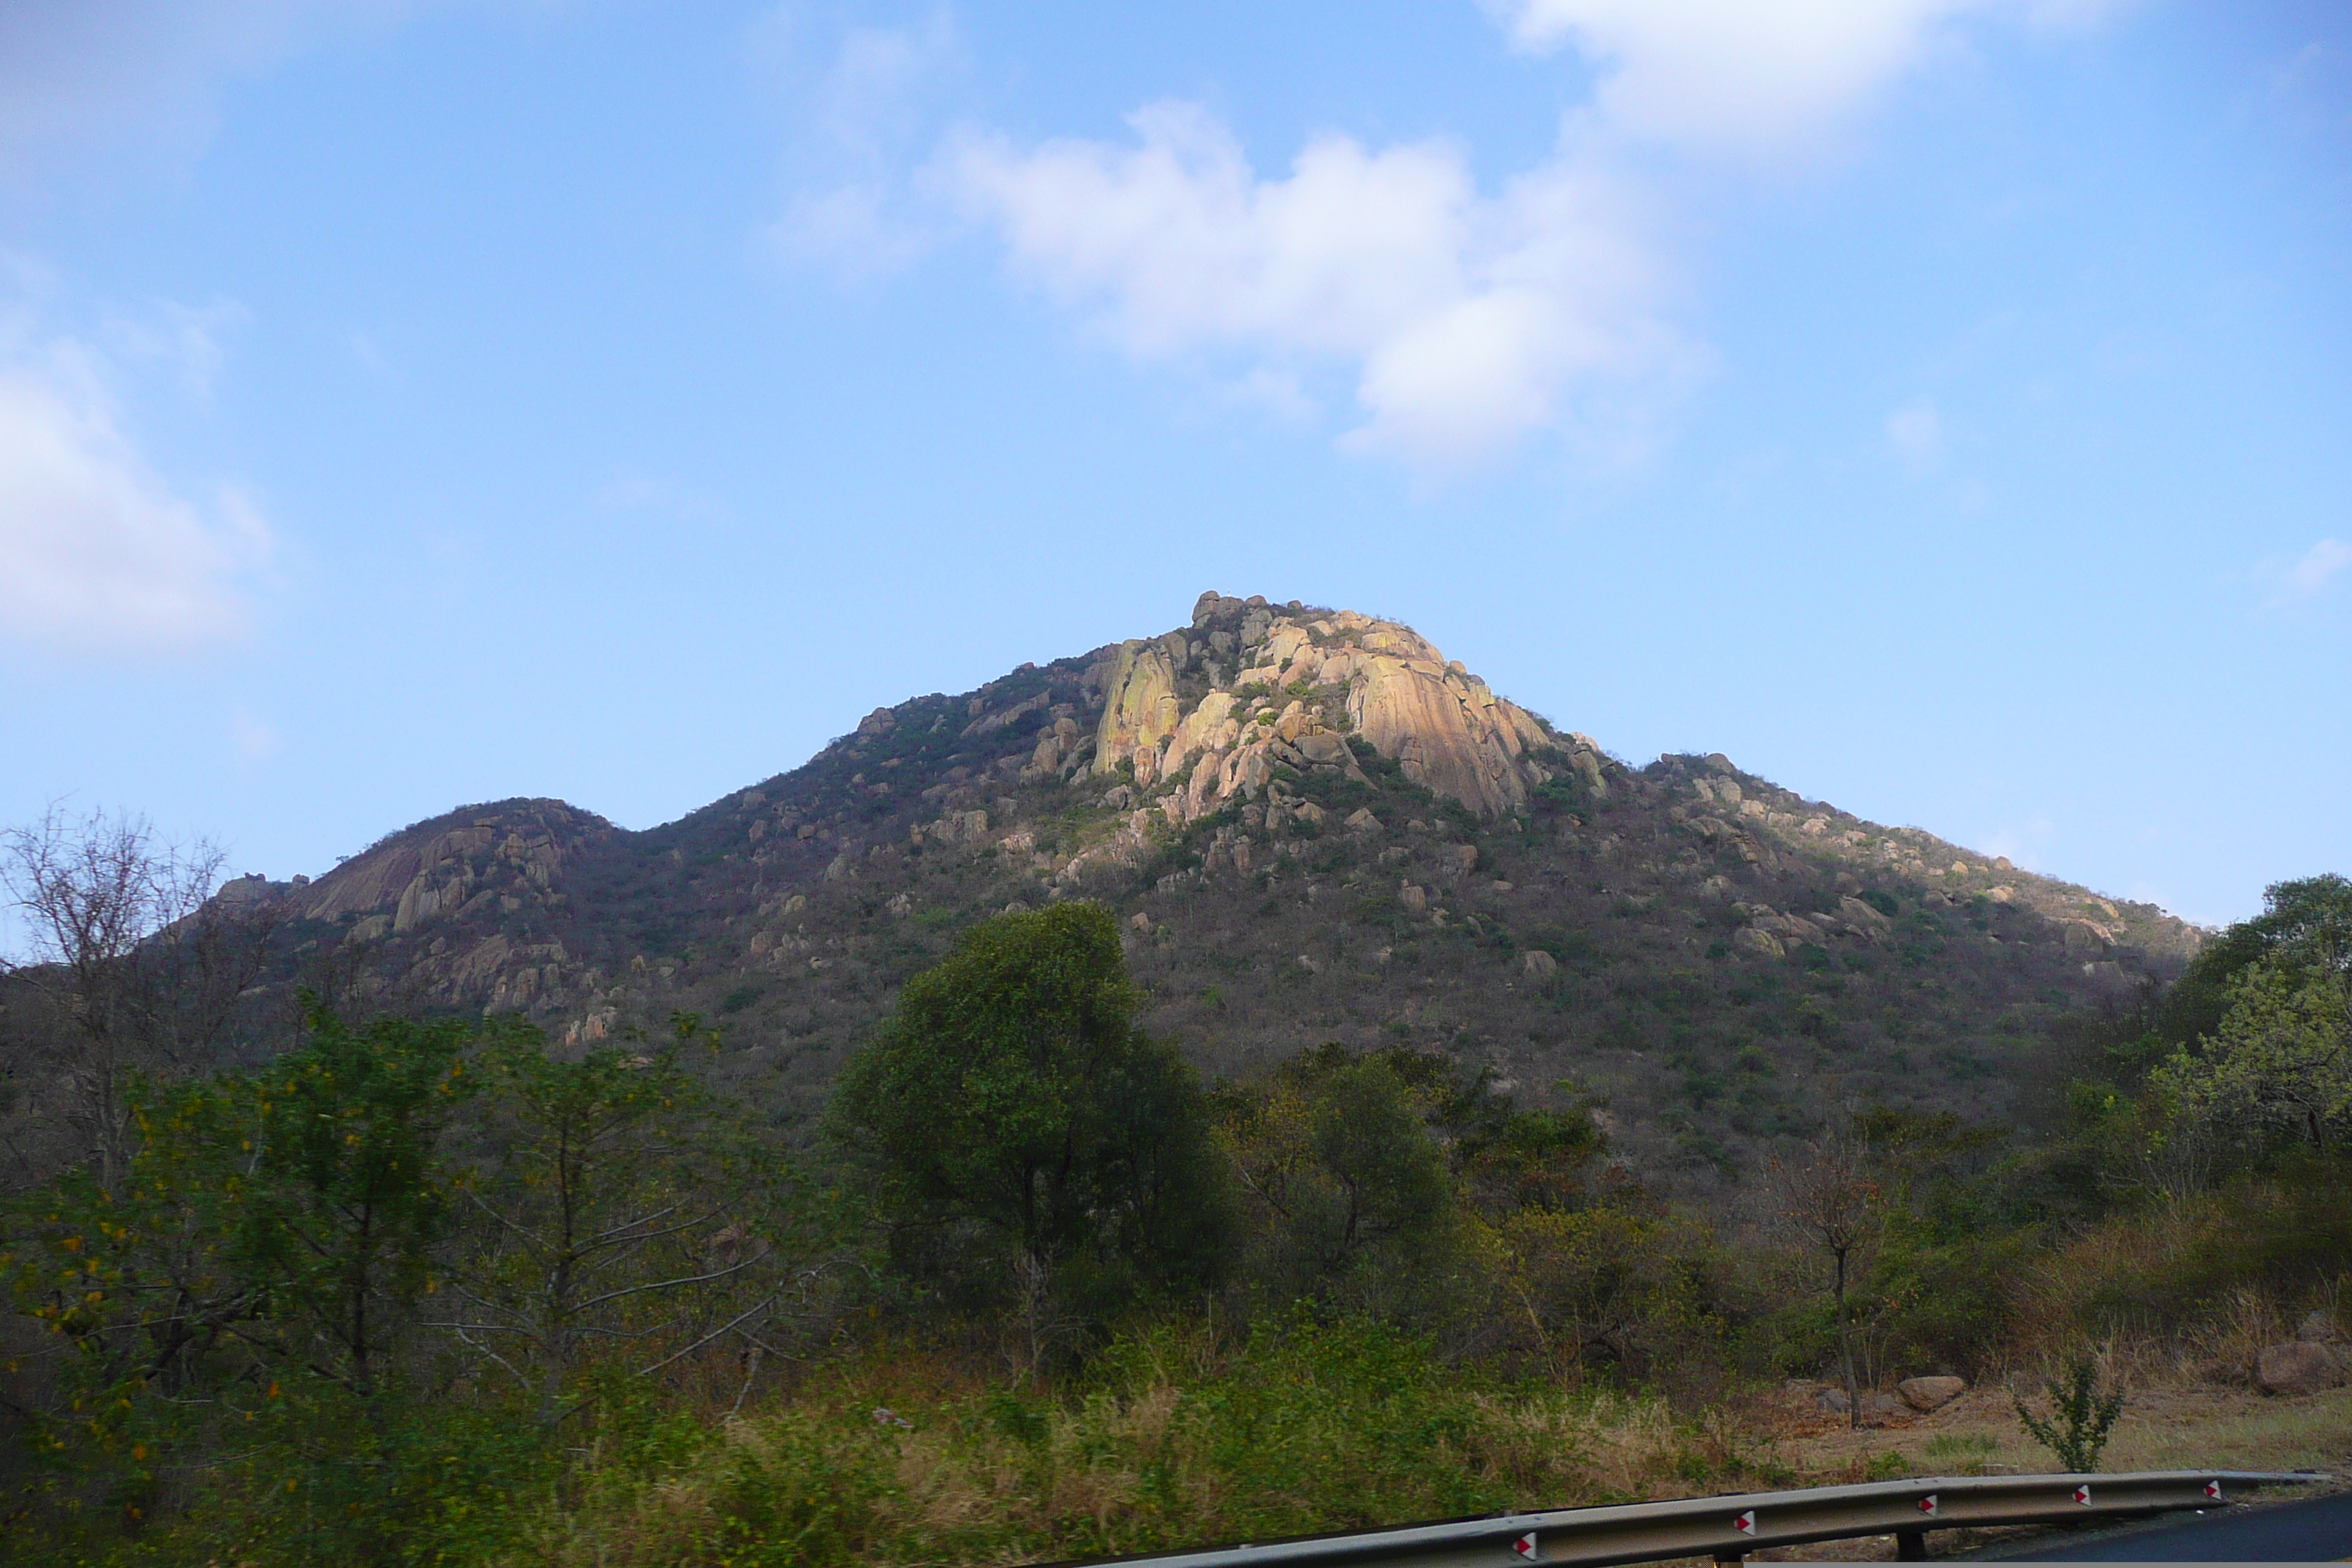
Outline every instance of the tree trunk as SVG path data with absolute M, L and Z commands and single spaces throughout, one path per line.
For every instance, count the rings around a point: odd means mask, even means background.
M 1857 1388 L 1846 1305 L 1846 1277 L 1847 1253 L 1842 1249 L 1836 1253 L 1835 1314 L 1844 1388 L 1848 1400 L 1850 1428 L 1858 1430 L 1860 1426 L 1859 1392 Z

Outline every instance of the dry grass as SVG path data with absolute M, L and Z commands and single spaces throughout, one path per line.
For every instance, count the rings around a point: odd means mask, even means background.
M 2246 1469 L 2315 1468 L 2352 1473 L 2352 1388 L 2294 1398 L 2272 1398 L 2243 1390 L 2200 1384 L 2130 1385 L 2130 1398 L 2102 1459 L 2102 1468 L 2116 1470 L 2207 1468 Z M 1885 1453 L 1900 1453 L 1913 1474 L 1937 1474 L 1973 1468 L 1990 1473 L 2046 1470 L 2052 1456 L 2024 1437 L 2005 1389 L 1973 1390 L 1935 1414 L 1896 1418 L 1886 1426 L 1858 1431 L 1794 1416 L 1780 1436 L 1782 1451 L 1809 1474 L 1838 1474 Z M 1927 1445 L 1938 1436 L 1990 1444 L 1983 1449 L 1947 1443 L 1930 1455 Z
M 1474 1512 L 1685 1495 L 1789 1480 L 1750 1425 L 1723 1415 L 1678 1421 L 1662 1401 L 1606 1392 L 1476 1386 L 1475 1374 L 1377 1330 L 1303 1331 L 1284 1343 L 1229 1352 L 1165 1338 L 1095 1386 L 1013 1394 L 976 1386 L 952 1363 L 912 1354 L 850 1371 L 716 1428 L 683 1428 L 655 1463 L 624 1453 L 595 1468 L 570 1505 L 542 1517 L 516 1562 L 616 1568 L 845 1563 L 1006 1564 L 1389 1524 Z
M 2131 1397 L 2101 1462 L 2110 1471 L 2204 1468 L 2259 1470 L 2316 1469 L 2352 1479 L 2352 1388 L 2294 1398 L 2270 1398 L 2249 1390 L 2177 1380 L 2131 1383 Z M 1780 1447 L 1807 1472 L 1809 1480 L 1859 1479 L 1869 1460 L 1895 1453 L 1915 1475 L 2045 1471 L 2053 1457 L 2024 1437 L 2004 1388 L 1972 1390 L 1937 1413 L 1897 1416 L 1885 1426 L 1856 1432 L 1795 1412 L 1782 1421 Z M 1892 1561 L 1896 1553 L 1892 1535 L 1760 1552 L 1757 1561 Z M 1930 1541 L 1937 1556 L 1958 1555 L 2028 1531 L 1940 1531 Z

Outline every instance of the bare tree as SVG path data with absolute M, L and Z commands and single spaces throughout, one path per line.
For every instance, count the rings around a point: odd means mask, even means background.
M 1833 1265 L 1832 1293 L 1843 1378 L 1851 1426 L 1860 1426 L 1860 1392 L 1857 1386 L 1847 1292 L 1857 1253 L 1874 1237 L 1878 1219 L 1878 1187 L 1870 1175 L 1865 1147 L 1853 1133 L 1835 1133 L 1802 1146 L 1801 1153 L 1771 1161 L 1775 1207 L 1780 1223 L 1812 1247 L 1828 1254 Z
M 87 1161 L 110 1188 L 126 1167 L 131 1135 L 126 1094 L 132 1075 L 176 1077 L 216 1047 L 267 956 L 267 937 L 278 917 L 268 899 L 214 899 L 224 855 L 205 840 L 184 847 L 161 839 L 146 818 L 99 811 L 78 816 L 53 804 L 37 823 L 0 832 L 0 884 L 16 910 L 26 951 L 18 963 L 0 960 L 0 973 L 36 1005 L 11 1008 L 11 1056 L 36 1065 L 58 1103 L 31 1110 L 67 1133 L 66 1161 Z
M 548 1059 L 534 1031 L 496 1039 L 475 1062 L 482 1096 L 477 1164 L 455 1187 L 471 1212 L 447 1278 L 449 1316 L 433 1322 L 538 1395 L 541 1422 L 551 1430 L 579 1405 L 573 1386 L 602 1347 L 663 1347 L 640 1375 L 649 1375 L 734 1333 L 751 1341 L 795 1284 L 758 1220 L 779 1168 L 771 1155 L 751 1146 L 668 1052 L 648 1057 L 606 1047 L 571 1063 Z

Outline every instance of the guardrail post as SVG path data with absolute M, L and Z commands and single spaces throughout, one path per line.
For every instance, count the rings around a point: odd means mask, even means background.
M 1896 1531 L 1896 1560 L 1900 1562 L 1923 1562 L 1929 1559 L 1926 1547 L 1926 1531 L 1922 1529 Z

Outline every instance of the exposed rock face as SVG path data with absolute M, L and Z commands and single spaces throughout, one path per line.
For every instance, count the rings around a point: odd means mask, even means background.
M 415 829 L 341 865 L 293 893 L 298 914 L 315 921 L 391 912 L 393 931 L 403 931 L 495 896 L 540 901 L 557 892 L 566 860 L 583 842 L 608 837 L 612 827 L 604 819 L 552 801 L 514 801 L 461 812 L 425 826 L 440 828 L 424 837 Z
M 1203 594 L 1192 617 L 1200 640 L 1179 633 L 1123 644 L 1098 676 L 1105 700 L 1091 767 L 1099 774 L 1131 766 L 1137 789 L 1181 796 L 1165 811 L 1173 825 L 1194 819 L 1238 794 L 1255 801 L 1278 765 L 1357 772 L 1350 733 L 1398 764 L 1407 778 L 1489 817 L 1517 811 L 1555 771 L 1574 770 L 1593 788 L 1604 788 L 1597 749 L 1580 736 L 1556 737 L 1525 710 L 1505 700 L 1408 627 L 1349 612 L 1315 612 Z M 1229 678 L 1223 658 L 1230 652 L 1236 665 Z
M 1156 765 L 1162 742 L 1176 730 L 1179 714 L 1173 668 L 1165 650 L 1157 644 L 1131 643 L 1121 647 L 1117 662 L 1102 683 L 1106 702 L 1098 728 L 1095 766 L 1097 772 L 1108 772 L 1120 761 L 1135 760 L 1138 785 L 1147 787 L 1158 776 Z
M 1355 729 L 1383 756 L 1399 760 L 1406 776 L 1487 816 L 1511 811 L 1522 804 L 1534 783 L 1522 764 L 1527 750 L 1553 744 L 1530 714 L 1492 695 L 1484 683 L 1443 664 L 1432 647 L 1426 659 L 1361 654 L 1347 661 L 1348 712 Z M 1327 680 L 1338 660 L 1330 660 L 1320 672 Z M 1381 631 L 1382 641 L 1402 641 Z
M 1952 1376 L 1923 1376 L 1905 1379 L 1898 1383 L 1897 1391 L 1904 1402 L 1921 1413 L 1933 1412 L 1949 1402 L 1967 1389 L 1966 1380 Z

